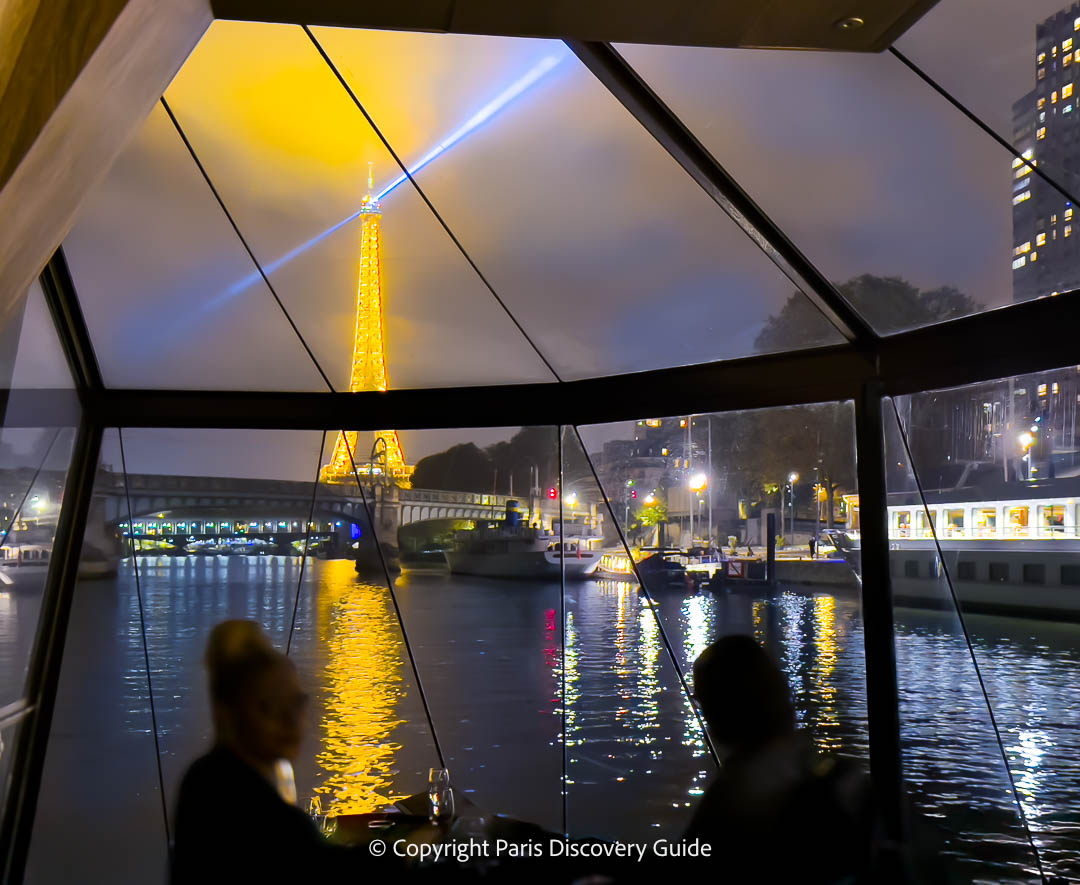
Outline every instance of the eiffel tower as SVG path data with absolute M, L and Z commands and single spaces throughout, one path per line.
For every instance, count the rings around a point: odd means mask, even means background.
M 375 197 L 372 164 L 368 166 L 368 192 L 364 197 L 359 211 L 361 222 L 360 262 L 353 356 L 349 392 L 384 391 L 388 388 L 383 323 L 383 304 L 380 261 L 380 229 L 381 207 Z M 399 485 L 406 486 L 412 469 L 406 464 L 397 430 L 381 430 L 376 432 L 374 446 L 370 451 L 357 452 L 358 432 L 342 430 L 338 434 L 331 459 L 321 472 L 321 481 L 333 483 L 352 482 L 357 478 L 353 468 L 362 476 L 381 471 Z

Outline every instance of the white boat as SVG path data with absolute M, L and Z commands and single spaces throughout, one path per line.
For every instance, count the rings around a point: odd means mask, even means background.
M 964 611 L 1080 620 L 1080 505 L 1075 497 L 989 499 L 972 494 L 940 492 L 929 495 L 926 510 L 916 496 L 889 506 L 889 558 L 894 600 L 897 604 L 945 608 L 953 605 L 946 574 Z M 860 557 L 858 533 L 832 532 L 838 547 L 850 559 Z
M 512 507 L 517 502 L 507 502 L 506 518 L 495 523 L 455 532 L 453 548 L 444 553 L 451 573 L 491 577 L 559 580 L 564 568 L 566 579 L 577 580 L 590 576 L 600 564 L 600 553 L 587 549 L 587 540 L 583 538 L 561 539 L 559 535 L 546 529 L 521 523 L 520 516 Z

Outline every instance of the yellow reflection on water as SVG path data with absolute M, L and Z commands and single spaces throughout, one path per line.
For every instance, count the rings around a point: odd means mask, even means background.
M 817 703 L 812 707 L 815 727 L 814 740 L 820 750 L 838 750 L 843 746 L 839 730 L 839 717 L 836 704 L 837 692 L 834 677 L 838 656 L 836 601 L 832 596 L 821 595 L 813 598 L 814 641 L 816 652 L 810 678 Z
M 752 606 L 752 618 L 754 637 L 759 643 L 764 644 L 766 637 L 764 618 L 765 602 L 760 599 L 754 599 Z
M 326 562 L 320 572 L 316 617 L 319 642 L 326 651 L 326 663 L 321 679 L 323 690 L 322 748 L 315 759 L 328 775 L 315 791 L 330 798 L 324 805 L 333 814 L 371 812 L 403 796 L 392 792 L 396 753 L 402 745 L 390 741 L 391 732 L 405 721 L 398 714 L 399 702 L 405 697 L 403 644 L 386 587 L 359 582 L 353 575 L 352 561 Z

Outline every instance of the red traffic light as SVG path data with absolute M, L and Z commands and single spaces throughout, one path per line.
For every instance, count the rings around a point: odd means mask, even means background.
M 631 498 L 636 499 L 637 497 L 637 491 L 632 489 L 631 494 Z
M 557 499 L 558 495 L 558 492 L 556 488 L 553 487 L 548 489 L 548 495 L 549 499 Z

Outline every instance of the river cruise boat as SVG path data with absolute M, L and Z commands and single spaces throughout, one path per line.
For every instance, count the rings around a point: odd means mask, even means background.
M 927 494 L 926 509 L 917 494 L 891 496 L 888 508 L 890 563 L 894 598 L 898 604 L 948 606 L 952 603 L 945 580 L 946 571 L 965 611 L 1080 620 L 1080 496 L 989 498 L 975 490 Z M 850 531 L 832 533 L 839 549 L 858 565 L 859 533 Z
M 599 553 L 588 548 L 591 539 L 585 536 L 561 538 L 558 533 L 536 526 L 524 524 L 515 508 L 516 502 L 509 501 L 505 518 L 490 524 L 481 524 L 474 528 L 455 532 L 453 547 L 444 553 L 451 573 L 489 577 L 559 580 L 564 568 L 567 580 L 578 580 L 591 576 L 601 562 Z

